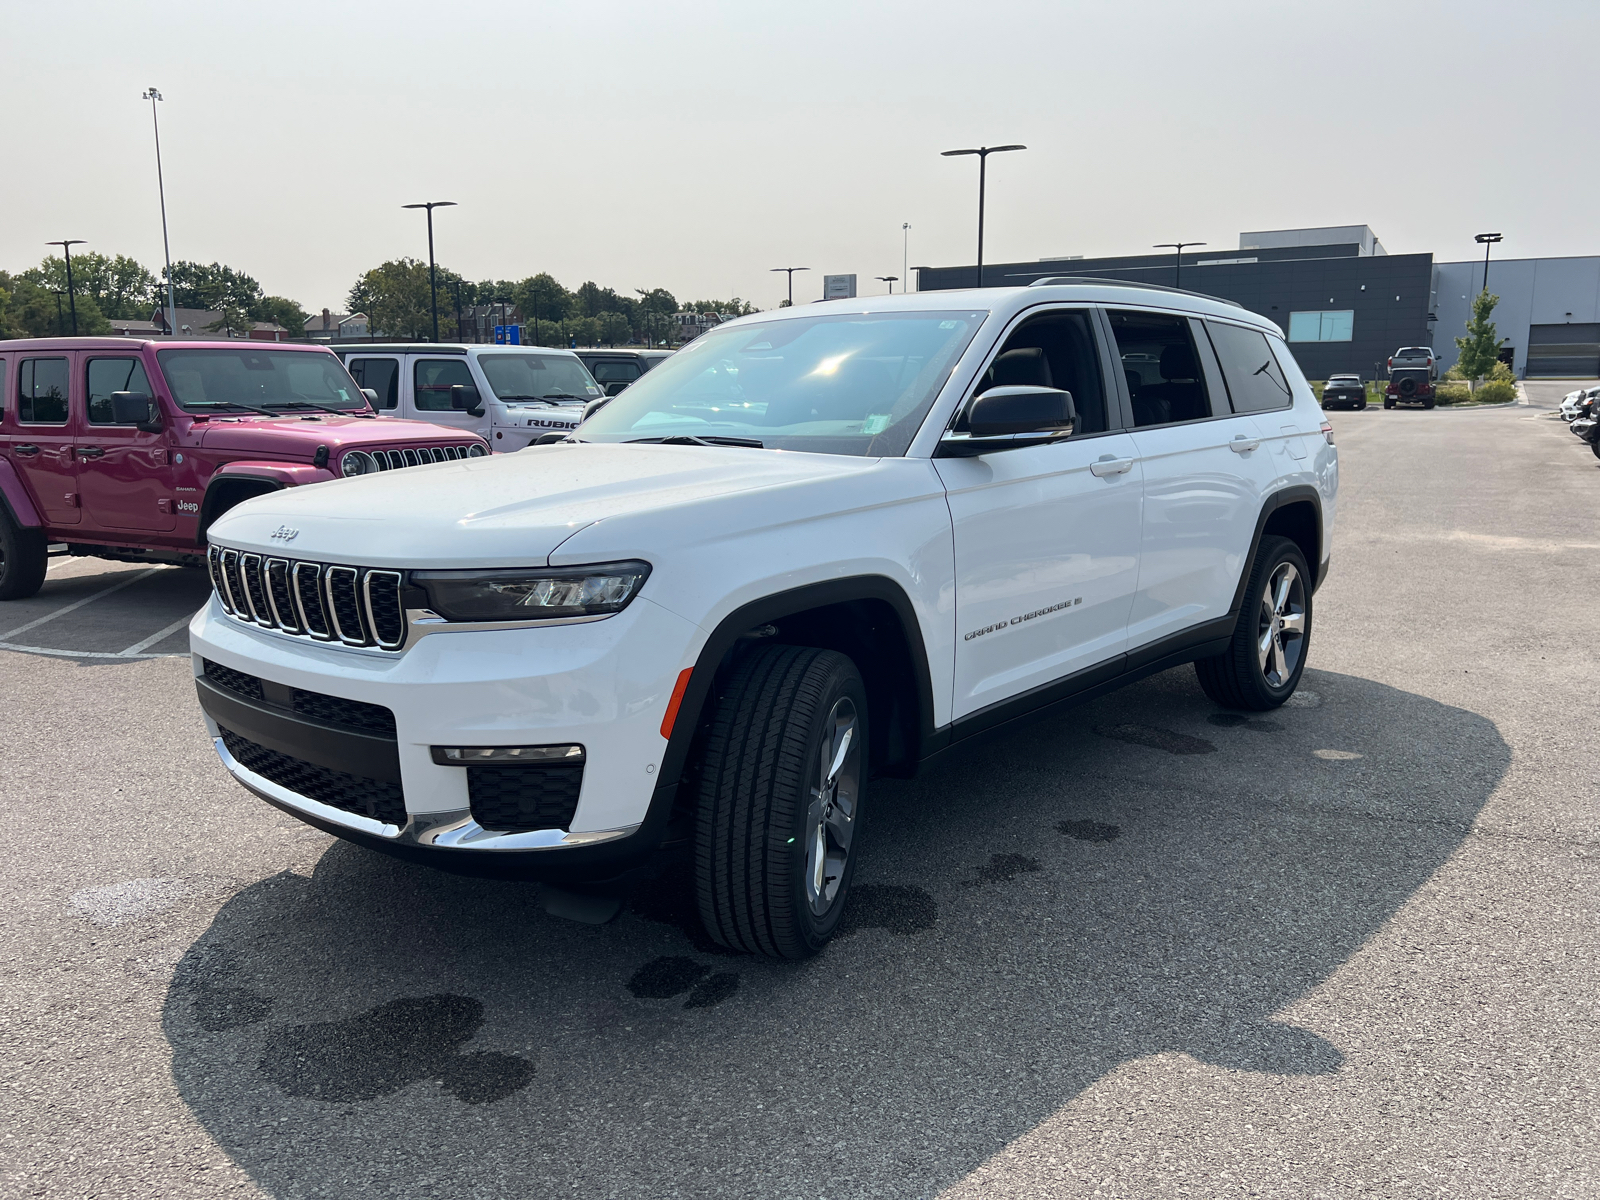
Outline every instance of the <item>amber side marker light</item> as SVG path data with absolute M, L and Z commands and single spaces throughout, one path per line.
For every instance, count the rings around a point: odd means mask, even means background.
M 662 738 L 670 739 L 678 712 L 692 673 L 692 668 L 686 668 L 680 672 L 672 692 L 661 727 Z

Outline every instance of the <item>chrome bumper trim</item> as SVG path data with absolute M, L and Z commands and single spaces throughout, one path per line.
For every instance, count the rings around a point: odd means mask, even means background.
M 325 822 L 373 836 L 430 848 L 525 852 L 596 845 L 630 836 L 640 828 L 639 824 L 608 830 L 571 832 L 555 829 L 514 832 L 489 831 L 474 822 L 469 809 L 410 814 L 404 828 L 341 810 L 293 792 L 247 769 L 232 756 L 220 736 L 213 739 L 214 747 L 225 767 L 244 787 L 277 804 Z

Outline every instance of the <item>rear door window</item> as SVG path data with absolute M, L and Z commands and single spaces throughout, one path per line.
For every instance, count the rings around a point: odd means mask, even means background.
M 64 425 L 68 420 L 68 358 L 25 358 L 20 362 L 19 379 L 18 418 L 22 424 L 35 424 Z
M 391 357 L 357 357 L 349 360 L 348 368 L 358 387 L 375 391 L 378 396 L 377 408 L 381 411 L 395 409 L 398 405 L 399 360 Z
M 1136 428 L 1203 420 L 1213 415 L 1213 407 L 1188 319 L 1183 316 L 1109 309 L 1107 313 L 1116 341 L 1117 353 L 1129 393 Z
M 1235 414 L 1279 410 L 1289 407 L 1293 401 L 1291 388 L 1265 336 L 1258 331 L 1220 322 L 1207 321 L 1206 326 L 1222 367 Z
M 592 364 L 591 372 L 597 383 L 604 385 L 615 382 L 630 383 L 639 378 L 642 372 L 636 362 L 629 360 L 600 360 Z
M 89 423 L 101 425 L 114 424 L 111 397 L 117 391 L 141 392 L 148 396 L 152 393 L 143 364 L 138 358 L 96 358 L 89 361 L 87 369 L 87 418 Z
M 466 395 L 469 403 L 476 398 L 476 387 L 465 359 L 418 359 L 414 367 L 414 400 L 417 411 L 438 412 L 463 411 L 453 408 L 451 388 L 458 385 L 468 388 Z

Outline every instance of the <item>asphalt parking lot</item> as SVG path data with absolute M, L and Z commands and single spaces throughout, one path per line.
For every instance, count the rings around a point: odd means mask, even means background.
M 846 935 L 812 962 L 791 966 L 715 953 L 693 934 L 669 885 L 641 895 L 611 924 L 587 927 L 547 915 L 527 885 L 459 879 L 370 854 L 294 822 L 236 787 L 215 760 L 198 714 L 180 624 L 206 593 L 200 572 L 59 559 L 38 599 L 0 607 L 0 725 L 10 746 L 1 806 L 13 844 L 0 885 L 0 1088 L 0 1195 L 24 1197 L 1024 1197 L 1313 1196 L 1588 1197 L 1600 1195 L 1599 838 L 1591 732 L 1598 655 L 1587 633 L 1600 575 L 1600 462 L 1550 414 L 1570 384 L 1532 384 L 1528 404 L 1495 409 L 1332 413 L 1344 471 L 1331 577 L 1318 595 L 1309 669 L 1293 705 L 1248 721 L 1211 705 L 1183 667 L 971 753 L 928 779 L 877 784 Z

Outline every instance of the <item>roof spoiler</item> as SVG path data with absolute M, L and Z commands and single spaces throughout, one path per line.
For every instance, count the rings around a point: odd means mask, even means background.
M 1163 285 L 1100 277 L 1059 275 L 1042 277 L 1026 285 L 1032 287 L 1072 284 L 1082 284 L 1125 287 L 1143 290 L 1152 290 L 1205 299 L 1243 309 L 1243 305 L 1237 301 L 1205 293 Z

